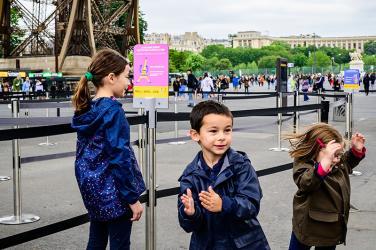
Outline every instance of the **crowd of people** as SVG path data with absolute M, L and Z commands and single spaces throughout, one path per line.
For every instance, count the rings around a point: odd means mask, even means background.
M 243 91 L 247 93 L 251 91 L 253 87 L 263 87 L 267 85 L 267 89 L 276 89 L 277 83 L 276 74 L 250 74 L 238 76 L 231 71 L 228 75 L 222 75 L 212 76 L 205 72 L 203 76 L 196 77 L 191 70 L 187 70 L 187 77 L 178 76 L 172 81 L 173 91 L 177 93 L 186 91 L 194 93 L 188 93 L 189 102 L 188 106 L 194 106 L 194 99 L 196 99 L 200 93 L 203 99 L 207 99 L 216 92 L 224 92 L 232 86 L 232 90 L 236 92 Z M 297 90 L 307 93 L 314 91 L 322 90 L 329 88 L 335 91 L 339 91 L 343 89 L 344 81 L 344 76 L 341 74 L 334 74 L 330 73 L 324 74 L 319 73 L 315 74 L 300 74 L 290 75 L 288 78 L 287 89 L 289 92 Z M 363 85 L 366 96 L 369 94 L 369 90 L 374 90 L 376 82 L 376 72 L 365 72 L 360 79 L 359 84 Z M 304 100 L 309 101 L 308 95 L 304 94 Z M 184 94 L 179 93 L 180 98 L 184 97 Z

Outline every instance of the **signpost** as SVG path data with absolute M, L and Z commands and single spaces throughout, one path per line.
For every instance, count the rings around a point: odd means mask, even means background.
M 143 175 L 146 172 L 146 181 L 148 197 L 146 212 L 146 250 L 152 250 L 156 249 L 156 216 L 155 212 L 156 200 L 155 196 L 156 186 L 156 151 L 155 147 L 156 139 L 156 108 L 168 108 L 169 95 L 168 74 L 168 69 L 169 65 L 168 60 L 168 44 L 147 44 L 143 45 L 139 44 L 134 47 L 134 64 L 133 108 L 145 109 L 148 113 L 149 120 L 148 121 L 147 139 L 148 147 L 146 148 L 147 164 L 146 171 L 143 171 Z
M 350 69 L 344 71 L 344 91 L 347 92 L 352 93 L 355 91 L 359 91 L 360 86 L 359 85 L 360 75 L 360 71 L 357 69 Z

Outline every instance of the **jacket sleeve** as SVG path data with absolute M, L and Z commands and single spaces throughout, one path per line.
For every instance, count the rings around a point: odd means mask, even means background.
M 237 174 L 237 186 L 236 193 L 234 197 L 222 196 L 222 212 L 229 215 L 233 216 L 239 219 L 243 219 L 245 220 L 253 218 L 257 216 L 259 212 L 260 207 L 260 203 L 262 196 L 262 191 L 258 179 L 256 172 L 252 166 L 248 159 L 244 165 L 241 168 Z
M 294 181 L 298 188 L 300 192 L 306 193 L 311 192 L 320 188 L 320 186 L 324 178 L 319 176 L 316 171 L 317 171 L 314 165 L 309 163 L 299 163 L 295 161 L 294 160 L 293 167 L 293 177 Z
M 193 186 L 189 180 L 188 177 L 183 176 L 179 179 L 180 183 L 180 192 L 178 196 L 178 217 L 180 226 L 188 233 L 199 230 L 203 225 L 205 220 L 202 211 L 201 207 L 199 205 L 197 190 L 195 190 Z M 192 194 L 194 201 L 195 207 L 195 211 L 194 215 L 190 216 L 187 215 L 184 211 L 184 205 L 182 202 L 180 197 L 185 193 L 185 195 L 188 188 L 190 188 L 192 192 Z
M 358 152 L 353 148 L 352 148 L 346 152 L 343 156 L 342 160 L 344 164 L 348 169 L 349 173 L 352 173 L 353 169 L 354 168 L 359 164 L 361 160 L 365 158 L 366 148 L 364 147 L 362 151 L 363 152 Z
M 130 204 L 134 204 L 145 190 L 145 185 L 134 154 L 129 142 L 129 126 L 126 120 L 124 112 L 120 106 L 115 108 L 110 108 L 108 114 L 104 116 L 106 145 L 106 152 L 109 156 L 109 169 L 114 177 L 116 186 L 119 190 L 126 203 Z

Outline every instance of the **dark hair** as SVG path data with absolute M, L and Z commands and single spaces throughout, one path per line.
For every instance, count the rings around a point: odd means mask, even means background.
M 202 122 L 205 116 L 210 114 L 214 114 L 223 115 L 229 117 L 233 119 L 232 113 L 231 112 L 228 108 L 228 107 L 222 104 L 212 100 L 207 100 L 209 101 L 205 101 L 201 102 L 195 106 L 192 110 L 190 114 L 190 120 L 191 128 L 195 130 L 199 133 L 200 129 L 202 126 Z
M 97 52 L 87 70 L 93 76 L 90 80 L 94 85 L 97 88 L 103 85 L 102 79 L 108 75 L 108 74 L 113 73 L 117 76 L 123 72 L 125 68 L 129 63 L 127 59 L 120 54 L 114 50 L 110 49 L 104 49 Z M 76 114 L 80 114 L 84 113 L 89 109 L 91 97 L 88 83 L 89 81 L 86 76 L 82 76 L 80 80 L 75 89 L 74 94 L 72 98 L 72 102 L 74 106 Z

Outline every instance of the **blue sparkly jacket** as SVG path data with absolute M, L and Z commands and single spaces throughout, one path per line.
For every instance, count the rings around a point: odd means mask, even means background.
M 92 220 L 105 221 L 111 220 L 119 217 L 130 211 L 129 204 L 134 204 L 145 190 L 145 185 L 132 148 L 130 145 L 130 129 L 123 110 L 121 103 L 111 98 L 100 98 L 91 102 L 91 109 L 83 114 L 74 116 L 72 122 L 72 127 L 77 130 L 77 143 L 75 167 L 75 173 L 79 188 L 85 205 Z

